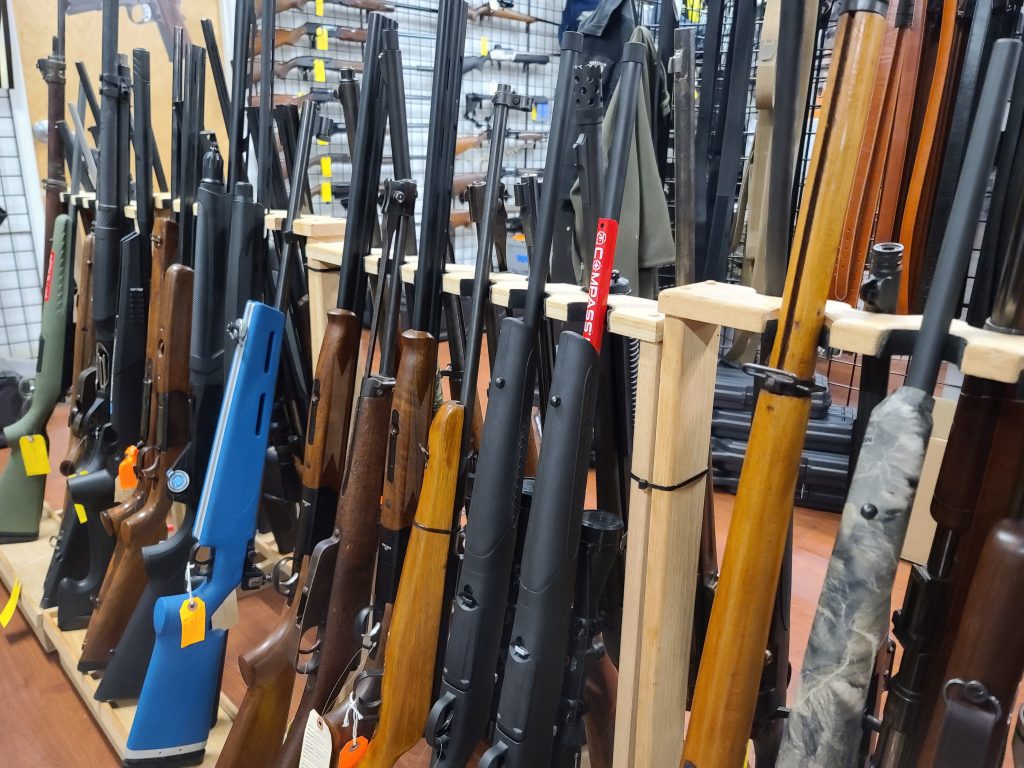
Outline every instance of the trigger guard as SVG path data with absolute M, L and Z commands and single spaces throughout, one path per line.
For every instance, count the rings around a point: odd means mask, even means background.
M 294 596 L 295 592 L 295 586 L 298 580 L 298 574 L 292 569 L 286 578 L 282 576 L 284 563 L 287 562 L 294 564 L 294 557 L 289 555 L 280 558 L 275 564 L 271 573 L 271 579 L 276 591 L 283 596 L 290 598 Z

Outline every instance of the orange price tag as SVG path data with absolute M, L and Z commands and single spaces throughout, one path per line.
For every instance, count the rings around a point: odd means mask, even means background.
M 338 768 L 351 768 L 357 764 L 363 757 L 368 749 L 369 743 L 365 737 L 359 737 L 349 741 L 341 747 L 339 757 Z
M 125 455 L 119 465 L 118 474 L 118 478 L 122 489 L 128 490 L 133 489 L 138 485 L 138 479 L 135 471 L 138 455 L 138 448 L 133 445 L 129 445 L 125 451 Z
M 204 601 L 196 596 L 190 600 L 187 596 L 183 601 L 179 611 L 182 629 L 181 640 L 181 649 L 195 643 L 201 642 L 205 639 L 206 621 L 206 609 Z

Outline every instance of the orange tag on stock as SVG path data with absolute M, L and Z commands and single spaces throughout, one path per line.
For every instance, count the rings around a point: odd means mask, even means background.
M 357 764 L 364 757 L 369 745 L 368 739 L 360 736 L 353 740 L 349 740 L 341 747 L 339 757 L 338 768 L 351 768 Z
M 138 484 L 138 480 L 135 469 L 139 452 L 137 446 L 131 445 L 125 451 L 125 455 L 119 465 L 118 474 L 118 478 L 122 489 L 129 490 L 135 488 Z
M 186 596 L 179 610 L 182 630 L 180 647 L 185 648 L 192 644 L 201 642 L 205 639 L 206 621 L 206 610 L 204 601 L 198 597 L 190 599 Z

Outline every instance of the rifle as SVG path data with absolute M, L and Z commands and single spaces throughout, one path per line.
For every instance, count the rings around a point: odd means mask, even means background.
M 1002 126 L 1003 111 L 1014 77 L 1021 43 L 1003 40 L 994 47 L 953 208 L 943 242 L 940 262 L 915 344 L 905 384 L 873 411 L 844 508 L 842 525 L 829 566 L 801 672 L 802 689 L 791 710 L 779 760 L 783 765 L 830 764 L 856 752 L 862 739 L 864 701 L 836 695 L 838 690 L 867 690 L 874 668 L 879 642 L 887 630 L 890 594 L 931 427 L 932 397 L 950 324 L 958 307 L 960 291 L 967 273 L 970 249 Z
M 70 244 L 72 237 L 72 219 L 61 213 L 54 221 L 52 248 L 50 252 L 43 295 L 42 317 L 34 391 L 28 409 L 20 419 L 4 428 L 3 433 L 10 450 L 10 458 L 0 477 L 0 498 L 5 499 L 0 514 L 0 543 L 35 540 L 38 534 L 47 474 L 28 475 L 23 453 L 35 441 L 49 442 L 46 432 L 47 423 L 60 396 L 67 320 L 70 310 L 70 285 L 73 266 Z
M 273 44 L 274 49 L 290 45 L 295 46 L 304 38 L 309 38 L 309 45 L 313 46 L 316 42 L 317 35 L 323 35 L 330 38 L 342 41 L 364 43 L 367 39 L 367 30 L 357 27 L 344 27 L 313 22 L 309 22 L 305 24 L 291 29 L 279 28 L 274 29 Z M 262 48 L 262 39 L 257 36 L 253 49 L 253 55 L 260 55 Z M 320 32 L 321 28 L 325 32 Z
M 639 43 L 627 43 L 623 49 L 616 116 L 609 153 L 606 187 L 599 214 L 589 285 L 590 296 L 582 336 L 567 330 L 561 334 L 552 380 L 530 521 L 527 527 L 516 611 L 504 671 L 491 748 L 482 756 L 480 767 L 547 765 L 552 757 L 552 733 L 565 744 L 573 742 L 573 735 L 558 735 L 557 726 L 570 727 L 576 719 L 571 712 L 577 702 L 561 700 L 561 691 L 542 682 L 563 676 L 570 637 L 570 611 L 574 588 L 592 431 L 596 413 L 598 371 L 618 225 L 633 134 L 645 48 Z
M 174 59 L 174 29 L 186 29 L 186 20 L 180 9 L 180 0 L 120 0 L 120 6 L 125 7 L 127 17 L 133 24 L 140 25 L 152 22 L 157 25 L 169 59 Z M 104 7 L 104 0 L 66 0 L 66 13 L 75 14 L 100 10 Z M 186 44 L 191 43 L 185 31 L 184 38 Z
M 64 169 L 66 148 L 60 130 L 65 118 L 65 98 L 66 68 L 64 54 L 66 5 L 58 2 L 57 13 L 57 35 L 52 38 L 51 53 L 45 58 L 40 59 L 35 63 L 47 85 L 47 177 L 44 183 L 45 194 L 44 243 L 44 263 L 48 260 L 53 249 L 52 242 L 56 218 L 62 211 L 61 193 L 67 191 Z
M 456 144 L 456 156 L 459 156 L 473 149 L 482 147 L 486 141 L 490 139 L 491 131 L 487 130 L 474 135 L 457 137 Z M 507 137 L 526 143 L 535 143 L 548 140 L 548 131 L 523 131 L 513 130 L 506 132 Z
M 522 64 L 524 69 L 531 65 L 545 65 L 549 63 L 550 57 L 544 54 L 526 53 L 517 52 L 511 49 L 496 45 L 484 56 L 469 56 L 464 58 L 462 68 L 463 74 L 482 68 L 487 62 L 498 64 L 499 70 L 504 63 Z
M 580 764 L 582 747 L 589 739 L 584 730 L 584 716 L 588 711 L 587 701 L 595 692 L 588 682 L 600 660 L 607 659 L 603 643 L 598 638 L 601 626 L 597 608 L 618 552 L 624 522 L 620 517 L 598 510 L 586 510 L 583 514 L 571 624 L 568 661 L 563 678 L 559 719 L 551 765 L 555 768 L 573 768 Z M 609 765 L 613 749 L 612 744 L 591 744 L 592 763 L 601 756 L 601 765 Z M 614 733 L 614 714 L 608 729 L 600 729 L 607 733 Z M 614 712 L 614 689 L 610 698 Z
M 357 72 L 363 72 L 363 63 L 356 60 L 346 60 L 326 58 L 311 56 L 298 56 L 284 62 L 274 63 L 273 68 L 274 75 L 280 79 L 285 79 L 292 70 L 299 69 L 301 73 L 301 79 L 307 81 L 311 79 L 311 75 L 314 71 L 317 62 L 322 62 L 325 71 L 340 73 L 344 70 L 351 70 Z M 262 79 L 262 71 L 254 66 L 252 74 L 252 83 L 260 83 Z
M 137 232 L 122 240 L 126 225 L 123 212 L 128 193 L 128 105 L 126 95 L 129 69 L 117 52 L 118 7 L 115 0 L 104 0 L 102 66 L 105 86 L 101 93 L 101 132 L 94 235 L 93 317 L 96 340 L 96 394 L 87 416 L 88 441 L 78 473 L 68 479 L 68 491 L 79 521 L 86 528 L 89 552 L 87 573 L 80 579 L 62 578 L 57 589 L 58 625 L 64 630 L 85 627 L 114 546 L 98 514 L 114 505 L 114 465 L 137 436 L 144 357 L 146 299 Z M 114 323 L 119 314 L 123 321 Z
M 197 513 L 194 534 L 197 548 L 208 547 L 212 554 L 205 577 L 197 587 L 187 580 L 188 593 L 163 597 L 156 602 L 153 621 L 157 629 L 156 643 L 125 750 L 125 761 L 134 764 L 161 761 L 173 755 L 176 761 L 202 760 L 208 733 L 215 716 L 227 631 L 213 626 L 211 618 L 244 578 L 250 539 L 255 535 L 260 474 L 241 470 L 262 465 L 266 449 L 269 420 L 280 355 L 284 316 L 279 310 L 255 301 L 249 303 L 239 328 L 240 340 L 232 365 L 216 432 L 210 466 Z M 178 701 L 182 705 L 169 713 L 166 701 Z
M 937 707 L 939 718 L 933 765 L 943 768 L 960 765 L 1002 766 L 1019 681 L 1024 670 L 1024 625 L 1011 609 L 1024 601 L 1024 520 L 1021 516 L 1020 498 L 1010 501 L 1013 518 L 998 522 L 988 535 L 971 582 L 961 627 L 944 673 L 945 680 Z
M 310 650 L 300 649 L 296 668 L 307 676 L 298 708 L 277 760 L 280 766 L 298 766 L 304 727 L 309 711 L 325 712 L 333 691 L 349 669 L 361 643 L 354 631 L 355 616 L 369 601 L 377 517 L 393 387 L 392 372 L 385 370 L 386 376 L 367 377 L 362 384 L 356 410 L 357 423 L 334 516 L 332 536 L 320 541 L 307 532 L 308 541 L 316 544 L 295 614 L 300 638 L 315 627 L 316 642 Z M 378 14 L 371 14 L 368 23 L 368 39 L 365 55 L 366 68 L 359 97 L 359 117 L 356 132 L 351 183 L 352 199 L 360 203 L 350 206 L 339 285 L 337 317 L 342 336 L 338 346 L 358 352 L 365 279 L 361 258 L 368 250 L 375 223 L 375 196 L 367 192 L 378 186 L 386 116 L 392 98 L 382 97 L 382 57 L 385 33 L 395 23 Z M 337 370 L 332 380 L 331 401 L 337 403 L 352 403 L 355 384 L 355 356 Z M 329 516 L 329 494 L 317 506 L 304 509 L 304 518 L 316 512 L 316 518 L 302 525 L 320 535 Z M 327 436 L 323 430 L 315 439 Z M 398 117 L 391 109 L 390 118 Z
M 809 410 L 806 380 L 811 378 L 829 280 L 842 228 L 842 212 L 833 203 L 847 198 L 854 179 L 855 156 L 864 132 L 866 107 L 873 83 L 862 74 L 875 66 L 883 32 L 885 3 L 879 3 L 867 12 L 854 5 L 840 16 L 837 41 L 822 113 L 824 130 L 816 140 L 808 177 L 811 196 L 802 204 L 770 367 L 758 370 L 766 379 L 758 398 L 747 453 L 762 460 L 745 462 L 736 499 L 734 524 L 730 533 L 695 689 L 688 738 L 684 747 L 683 765 L 736 765 L 743 762 L 764 666 L 765 652 L 792 509 L 792 498 Z M 679 567 L 696 570 L 695 550 Z
M 539 221 L 527 293 L 526 312 L 523 318 L 504 318 L 492 369 L 487 410 L 476 465 L 473 495 L 466 532 L 466 548 L 460 572 L 443 669 L 440 696 L 428 719 L 427 736 L 440 765 L 461 765 L 484 735 L 491 709 L 515 549 L 528 429 L 533 407 L 537 342 L 553 231 L 554 185 L 544 186 Z M 567 106 L 573 68 L 582 49 L 582 36 L 568 32 L 563 36 L 552 125 L 554 133 L 545 165 L 545 176 L 551 178 L 561 166 L 573 126 L 573 113 Z M 470 656 L 459 649 L 475 648 Z
M 478 6 L 474 7 L 467 7 L 467 16 L 470 21 L 480 22 L 485 18 L 500 18 L 523 23 L 528 26 L 536 21 L 536 18 L 524 13 L 513 10 L 515 4 L 510 0 L 489 0 Z
M 166 258 L 175 252 L 175 224 L 161 218 L 154 239 L 157 246 L 154 271 L 167 267 L 157 292 L 159 309 L 152 323 L 155 328 L 152 361 L 154 384 L 149 419 L 150 443 L 139 453 L 141 481 L 137 492 L 130 501 L 104 515 L 104 521 L 116 539 L 115 549 L 84 641 L 77 669 L 83 672 L 103 669 L 117 646 L 148 583 L 142 549 L 167 538 L 167 518 L 171 505 L 167 490 L 167 475 L 187 441 L 189 387 L 188 382 L 188 349 L 191 337 L 192 270 L 177 264 L 167 266 Z
M 380 0 L 325 0 L 330 4 L 371 12 L 384 13 L 390 13 L 394 11 L 394 6 Z M 299 10 L 304 8 L 310 0 L 275 0 L 274 13 L 278 14 L 290 10 Z M 262 0 L 255 0 L 255 12 L 258 17 L 262 12 L 263 5 Z

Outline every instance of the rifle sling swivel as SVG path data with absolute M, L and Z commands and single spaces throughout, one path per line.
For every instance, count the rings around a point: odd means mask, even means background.
M 443 529 L 430 527 L 423 525 L 417 521 L 413 520 L 413 526 L 425 532 L 448 536 L 454 535 L 455 531 L 448 529 Z
M 811 397 L 816 393 L 824 390 L 824 387 L 816 383 L 813 378 L 809 379 L 800 379 L 791 372 L 762 365 L 754 364 L 746 364 L 742 366 L 743 372 L 753 377 L 758 383 L 760 389 L 775 395 L 781 396 L 805 398 Z

